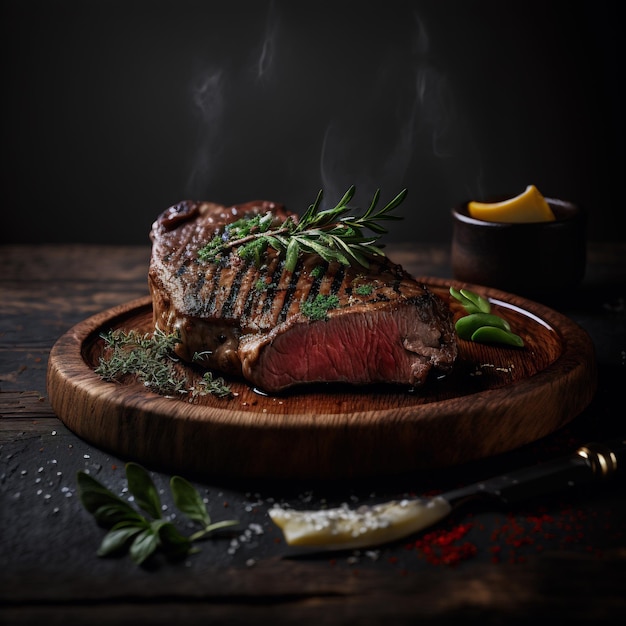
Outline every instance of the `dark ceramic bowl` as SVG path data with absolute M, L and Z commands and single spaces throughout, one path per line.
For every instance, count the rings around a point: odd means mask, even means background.
M 557 219 L 551 222 L 519 223 L 490 222 L 471 218 L 465 202 L 452 210 L 453 228 L 451 257 L 453 274 L 457 280 L 492 287 L 530 297 L 557 295 L 577 286 L 584 276 L 586 263 L 586 221 L 584 213 L 577 205 L 562 200 L 545 198 Z M 495 202 L 505 198 L 489 200 Z

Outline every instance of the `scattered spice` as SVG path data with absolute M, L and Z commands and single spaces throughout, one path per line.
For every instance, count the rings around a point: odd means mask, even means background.
M 420 557 L 433 564 L 453 566 L 477 554 L 478 550 L 476 545 L 466 540 L 462 541 L 473 526 L 472 522 L 457 525 L 450 529 L 436 529 L 419 537 L 416 541 L 406 547 L 418 551 Z

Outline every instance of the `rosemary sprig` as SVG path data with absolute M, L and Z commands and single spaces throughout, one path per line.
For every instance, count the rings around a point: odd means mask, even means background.
M 327 262 L 338 262 L 345 265 L 355 263 L 369 268 L 368 255 L 384 256 L 380 245 L 374 245 L 387 230 L 382 222 L 403 219 L 391 212 L 405 199 L 407 192 L 406 188 L 381 209 L 376 209 L 380 195 L 380 190 L 376 191 L 366 211 L 358 215 L 352 214 L 349 204 L 355 194 L 355 187 L 351 186 L 336 206 L 326 210 L 320 210 L 323 193 L 320 189 L 315 201 L 297 221 L 290 217 L 281 223 L 275 221 L 271 213 L 243 218 L 225 226 L 204 246 L 198 251 L 198 259 L 215 263 L 234 249 L 242 259 L 253 261 L 257 266 L 261 265 L 263 256 L 270 247 L 285 256 L 285 270 L 294 271 L 300 253 L 316 253 Z M 371 231 L 373 235 L 365 236 L 365 230 Z

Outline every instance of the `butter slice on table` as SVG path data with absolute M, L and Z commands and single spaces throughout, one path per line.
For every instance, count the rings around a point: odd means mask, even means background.
M 471 217 L 484 221 L 508 223 L 522 223 L 555 221 L 555 216 L 546 200 L 534 185 L 529 185 L 524 192 L 513 198 L 504 201 L 492 203 L 485 203 L 473 201 L 468 203 L 468 210 Z
M 442 497 L 438 496 L 427 500 L 418 499 L 393 501 L 371 506 L 364 506 L 352 511 L 347 505 L 337 508 L 313 511 L 288 510 L 278 507 L 271 509 L 268 514 L 272 520 L 282 531 L 288 545 L 314 547 L 318 549 L 352 549 L 378 545 L 399 539 L 419 531 L 437 522 L 448 515 L 452 510 L 451 505 Z

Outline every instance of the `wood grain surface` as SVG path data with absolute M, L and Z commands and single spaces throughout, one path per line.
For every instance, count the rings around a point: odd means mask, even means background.
M 76 325 L 56 342 L 50 354 L 47 377 L 48 393 L 53 409 L 67 427 L 86 440 L 117 455 L 177 471 L 213 476 L 279 478 L 332 478 L 392 474 L 406 471 L 450 466 L 508 451 L 550 434 L 574 418 L 590 403 L 596 388 L 596 367 L 593 345 L 586 332 L 569 319 L 546 306 L 501 291 L 453 282 L 457 288 L 468 287 L 490 298 L 495 312 L 506 318 L 526 343 L 523 349 L 488 346 L 459 340 L 460 355 L 453 373 L 444 378 L 430 380 L 422 389 L 313 387 L 278 396 L 263 396 L 241 381 L 228 380 L 236 395 L 228 400 L 207 396 L 193 401 L 163 397 L 148 391 L 135 381 L 124 384 L 106 382 L 93 372 L 104 347 L 100 334 L 113 328 L 134 329 L 149 332 L 152 328 L 151 300 L 145 297 L 101 312 Z M 449 280 L 421 277 L 439 296 L 448 299 Z M 456 302 L 450 302 L 456 317 L 464 314 Z M 192 379 L 200 374 L 189 367 L 188 374 Z
M 213 520 L 239 519 L 241 527 L 199 544 L 200 551 L 179 564 L 158 560 L 148 568 L 139 568 L 128 558 L 96 558 L 96 551 L 105 533 L 85 510 L 76 494 L 76 471 L 88 471 L 115 493 L 128 498 L 124 459 L 79 438 L 55 417 L 45 388 L 49 352 L 61 336 L 94 314 L 102 319 L 91 328 L 110 323 L 110 309 L 148 295 L 146 276 L 150 246 L 38 245 L 0 247 L 0 537 L 0 624 L 127 625 L 283 624 L 394 625 L 437 624 L 495 626 L 524 626 L 546 615 L 552 624 L 612 626 L 626 610 L 626 505 L 623 479 L 534 500 L 507 509 L 499 506 L 461 507 L 438 527 L 378 551 L 285 558 L 285 551 L 267 517 L 267 508 L 277 503 L 302 508 L 321 508 L 346 502 L 355 507 L 375 501 L 444 491 L 555 458 L 591 441 L 605 441 L 624 434 L 622 411 L 626 337 L 624 301 L 626 243 L 590 242 L 587 273 L 581 288 L 542 302 L 578 323 L 593 339 L 599 386 L 592 401 L 575 419 L 546 437 L 512 451 L 445 469 L 343 481 L 203 480 L 194 483 L 204 497 Z M 574 353 L 588 353 L 586 338 L 559 317 L 507 296 L 507 303 L 518 305 L 547 322 L 557 336 L 557 359 L 535 377 L 582 379 Z M 416 276 L 450 277 L 449 245 L 407 243 L 386 248 L 390 257 Z M 169 494 L 170 476 L 147 464 L 170 515 L 175 509 Z M 461 562 L 431 562 L 426 556 L 469 547 L 477 550 Z M 75 337 L 71 353 L 83 369 L 100 348 L 98 341 L 82 356 Z M 120 429 L 113 412 L 94 418 L 113 430 Z M 544 407 L 527 409 L 541 423 Z M 260 527 L 264 531 L 244 541 L 244 533 Z M 85 401 L 84 421 L 91 419 L 91 404 Z M 135 313 L 116 320 L 125 324 Z M 467 403 L 480 394 L 466 394 Z

